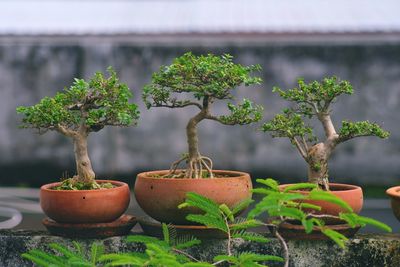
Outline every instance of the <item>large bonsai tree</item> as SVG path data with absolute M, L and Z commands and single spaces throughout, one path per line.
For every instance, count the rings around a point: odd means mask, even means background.
M 340 144 L 351 139 L 364 136 L 376 136 L 382 138 L 387 138 L 389 133 L 376 124 L 368 121 L 351 122 L 346 120 L 342 122 L 342 126 L 337 132 L 331 118 L 331 104 L 335 101 L 337 97 L 343 94 L 351 95 L 353 91 L 351 84 L 347 81 L 341 81 L 335 77 L 323 79 L 321 82 L 316 81 L 306 84 L 303 79 L 298 79 L 298 87 L 290 90 L 284 91 L 279 88 L 274 88 L 273 92 L 278 92 L 283 99 L 294 102 L 294 107 L 285 109 L 282 114 L 277 114 L 270 122 L 263 124 L 263 131 L 271 133 L 272 137 L 287 137 L 297 149 L 309 166 L 308 171 L 308 176 L 309 182 L 318 184 L 322 189 L 329 190 L 328 177 L 328 161 L 335 148 Z M 316 118 L 322 125 L 326 138 L 322 141 L 318 141 L 311 127 L 304 122 L 306 118 L 311 119 Z
M 87 144 L 88 135 L 92 132 L 96 132 L 107 126 L 128 126 L 132 124 L 136 124 L 139 117 L 139 112 L 136 105 L 128 103 L 133 94 L 125 83 L 120 83 L 115 71 L 110 67 L 108 67 L 109 77 L 105 77 L 102 73 L 98 72 L 87 82 L 82 79 L 76 79 L 70 88 L 65 88 L 63 92 L 58 93 L 53 97 L 45 97 L 38 104 L 28 107 L 18 107 L 17 112 L 23 115 L 21 128 L 36 128 L 41 135 L 49 130 L 54 130 L 72 139 L 73 140 L 77 173 L 72 182 L 81 183 L 86 187 L 94 188 L 99 187 L 95 181 L 95 176 L 88 153 Z
M 206 119 L 213 120 L 226 125 L 243 125 L 252 123 L 260 120 L 262 116 L 262 107 L 257 105 L 253 105 L 250 100 L 244 99 L 243 103 L 236 105 L 228 102 L 229 115 L 216 116 L 212 114 L 211 107 L 216 100 L 223 100 L 234 99 L 231 91 L 242 84 L 246 86 L 261 83 L 261 78 L 249 76 L 254 71 L 260 71 L 260 65 L 245 66 L 233 63 L 230 55 L 217 56 L 210 54 L 206 55 L 196 56 L 189 52 L 180 57 L 176 58 L 170 66 L 162 66 L 159 71 L 153 74 L 151 83 L 143 88 L 143 99 L 147 108 L 156 107 L 179 108 L 191 106 L 196 107 L 199 111 L 195 116 L 190 119 L 187 125 L 186 130 L 188 146 L 188 153 L 183 154 L 183 157 L 173 163 L 170 172 L 167 176 L 174 175 L 174 177 L 199 178 L 206 176 L 213 177 L 212 168 L 213 163 L 211 159 L 200 154 L 198 144 L 197 125 L 202 121 Z M 174 174 L 179 164 L 184 161 L 187 161 L 187 169 L 178 174 Z M 183 96 L 193 95 L 193 99 L 178 99 L 175 93 L 187 93 Z

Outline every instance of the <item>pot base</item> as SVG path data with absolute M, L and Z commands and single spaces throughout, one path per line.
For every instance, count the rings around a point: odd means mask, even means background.
M 328 240 L 329 238 L 321 232 L 320 227 L 314 227 L 312 232 L 309 234 L 306 233 L 302 225 L 294 224 L 287 222 L 283 222 L 279 227 L 279 232 L 283 238 L 287 239 L 304 240 Z M 360 227 L 351 228 L 348 224 L 338 224 L 336 225 L 326 225 L 327 228 L 334 230 L 338 232 L 347 237 L 352 237 L 359 231 Z
M 175 229 L 177 236 L 183 236 L 181 235 L 191 236 L 195 237 L 199 239 L 226 239 L 227 235 L 220 230 L 213 228 L 209 228 L 205 226 L 201 225 L 178 225 L 168 224 L 169 228 Z M 138 222 L 142 229 L 145 235 L 147 235 L 159 238 L 163 238 L 162 224 L 150 218 L 138 218 Z
M 103 238 L 115 236 L 120 236 L 129 234 L 130 230 L 135 226 L 137 222 L 137 218 L 133 216 L 124 214 L 119 218 L 113 222 L 105 223 L 90 223 L 80 224 L 60 223 L 56 222 L 49 218 L 43 219 L 42 223 L 52 235 L 67 237 L 72 238 Z

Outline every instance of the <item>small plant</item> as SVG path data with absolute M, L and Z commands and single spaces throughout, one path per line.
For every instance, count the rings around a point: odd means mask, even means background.
M 136 124 L 139 117 L 139 112 L 136 105 L 128 102 L 132 95 L 126 84 L 120 82 L 114 70 L 109 66 L 108 71 L 110 75 L 107 79 L 101 72 L 96 73 L 88 82 L 82 79 L 76 79 L 71 87 L 66 89 L 62 92 L 58 93 L 53 97 L 45 97 L 38 104 L 28 107 L 18 107 L 17 112 L 23 115 L 22 124 L 21 128 L 32 128 L 37 130 L 41 134 L 51 130 L 57 131 L 73 140 L 76 164 L 77 175 L 63 183 L 59 188 L 64 190 L 79 189 L 93 189 L 101 187 L 95 181 L 95 176 L 88 153 L 87 144 L 88 135 L 93 132 L 98 132 L 106 126 L 128 126 L 132 124 Z
M 243 125 L 252 123 L 260 120 L 262 116 L 262 107 L 257 105 L 253 105 L 250 100 L 244 99 L 243 103 L 236 105 L 228 102 L 229 115 L 215 116 L 211 111 L 211 107 L 214 102 L 218 100 L 226 100 L 233 99 L 232 90 L 241 85 L 247 86 L 260 83 L 261 79 L 257 77 L 251 77 L 250 74 L 261 69 L 259 65 L 245 66 L 233 63 L 231 55 L 216 56 L 211 54 L 204 56 L 196 56 L 191 53 L 186 53 L 183 56 L 176 58 L 170 66 L 162 66 L 159 71 L 153 74 L 151 83 L 143 88 L 143 100 L 148 108 L 155 107 L 182 108 L 190 106 L 198 108 L 199 112 L 193 117 L 189 121 L 186 128 L 188 147 L 188 152 L 184 154 L 181 158 L 173 163 L 170 170 L 166 177 L 179 177 L 192 178 L 213 177 L 212 168 L 213 164 L 211 159 L 200 154 L 198 144 L 197 125 L 202 121 L 206 119 L 215 121 L 227 125 Z M 187 161 L 187 166 L 186 170 L 178 174 L 174 174 L 179 165 L 183 161 Z M 174 94 L 190 94 L 194 96 L 194 100 L 182 99 L 178 99 Z
M 325 190 L 329 190 L 328 171 L 328 161 L 336 146 L 351 139 L 364 136 L 376 136 L 382 138 L 387 138 L 389 133 L 376 124 L 368 121 L 351 122 L 346 120 L 342 122 L 342 127 L 337 131 L 331 119 L 331 104 L 335 102 L 338 96 L 345 94 L 350 95 L 353 93 L 353 88 L 348 81 L 341 81 L 334 77 L 324 79 L 320 82 L 316 81 L 306 84 L 303 79 L 298 79 L 298 87 L 285 91 L 278 88 L 274 88 L 274 92 L 278 92 L 280 96 L 284 99 L 295 103 L 295 106 L 284 110 L 282 114 L 277 114 L 270 122 L 263 124 L 263 131 L 271 133 L 272 137 L 284 137 L 289 138 L 290 142 L 295 146 L 309 166 L 308 171 L 308 182 L 316 184 Z M 316 117 L 322 125 L 326 136 L 325 140 L 319 142 L 310 126 L 305 123 L 304 118 L 312 119 Z
M 279 225 L 287 221 L 296 220 L 301 221 L 307 233 L 311 233 L 315 227 L 320 227 L 322 232 L 341 247 L 345 248 L 346 237 L 335 231 L 325 227 L 320 217 L 325 215 L 315 215 L 312 210 L 320 210 L 319 206 L 303 202 L 307 200 L 322 200 L 337 204 L 345 208 L 348 212 L 340 214 L 340 218 L 344 220 L 352 227 L 364 226 L 369 224 L 391 232 L 391 228 L 381 222 L 352 213 L 350 207 L 342 200 L 329 192 L 318 189 L 317 185 L 308 183 L 298 184 L 281 190 L 274 179 L 257 179 L 264 187 L 253 189 L 254 193 L 262 194 L 263 198 L 250 212 L 247 218 L 235 218 L 240 211 L 250 205 L 253 201 L 249 199 L 230 209 L 225 204 L 219 205 L 206 197 L 193 193 L 188 193 L 185 202 L 181 204 L 179 208 L 194 207 L 201 209 L 204 213 L 187 215 L 188 220 L 213 228 L 221 230 L 227 237 L 226 254 L 215 256 L 212 264 L 198 260 L 184 250 L 201 243 L 198 239 L 186 236 L 177 236 L 176 231 L 162 223 L 163 241 L 153 237 L 139 235 L 127 236 L 127 242 L 136 242 L 143 243 L 146 247 L 144 252 L 105 254 L 99 257 L 95 256 L 100 253 L 93 253 L 92 247 L 92 261 L 95 257 L 98 266 L 163 266 L 192 267 L 227 266 L 241 267 L 246 266 L 265 266 L 263 262 L 272 261 L 283 262 L 285 267 L 289 265 L 289 250 L 286 242 L 279 232 Z M 270 240 L 260 234 L 249 231 L 252 227 L 268 226 L 273 236 L 279 240 L 283 250 L 283 258 L 278 256 L 260 254 L 249 252 L 233 253 L 232 242 L 235 237 L 250 241 L 264 243 Z M 33 250 L 24 254 L 23 257 L 32 261 L 41 266 L 48 266 L 59 259 L 54 255 L 41 251 Z M 256 218 L 265 212 L 274 218 L 268 222 L 263 222 Z M 290 191 L 304 188 L 313 189 L 308 196 Z M 62 254 L 67 255 L 75 255 L 63 249 Z M 81 255 L 79 260 L 83 262 L 85 258 Z M 60 266 L 77 266 L 75 265 L 56 265 Z M 80 266 L 93 266 L 81 264 Z M 65 259 L 73 257 L 69 256 Z
M 72 242 L 74 248 L 72 249 L 56 243 L 49 244 L 49 247 L 58 254 L 47 253 L 41 250 L 33 249 L 26 253 L 22 254 L 22 258 L 32 261 L 36 266 L 51 267 L 93 267 L 98 266 L 99 258 L 103 255 L 104 251 L 104 246 L 96 243 L 91 244 L 89 257 L 85 256 L 85 252 L 81 244 L 75 241 Z

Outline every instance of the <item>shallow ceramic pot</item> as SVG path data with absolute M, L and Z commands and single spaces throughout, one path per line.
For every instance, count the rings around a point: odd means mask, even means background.
M 391 204 L 392 210 L 396 218 L 400 221 L 400 186 L 394 186 L 396 187 L 392 187 L 387 190 L 386 193 L 391 199 Z
M 250 175 L 243 172 L 232 171 L 214 170 L 213 174 L 225 175 L 230 177 L 193 179 L 185 178 L 156 178 L 153 176 L 161 176 L 169 172 L 167 169 L 160 171 L 154 171 L 139 173 L 136 179 L 134 191 L 137 202 L 144 212 L 157 221 L 181 225 L 194 224 L 185 219 L 188 214 L 197 214 L 202 212 L 199 209 L 189 208 L 178 209 L 178 205 L 184 202 L 188 192 L 195 192 L 211 199 L 219 204 L 225 203 L 230 209 L 245 199 L 251 198 L 252 194 L 251 192 L 252 186 Z
M 111 183 L 117 187 L 108 189 L 90 190 L 53 190 L 54 187 L 60 185 L 60 182 L 43 185 L 40 190 L 40 202 L 42 209 L 47 216 L 57 222 L 62 223 L 102 223 L 111 222 L 119 218 L 127 209 L 130 201 L 130 195 L 129 186 L 125 183 L 117 181 L 107 180 L 95 180 L 99 183 Z
M 359 214 L 363 206 L 363 192 L 361 187 L 355 185 L 335 183 L 329 183 L 330 192 L 343 200 L 348 203 L 353 210 L 353 212 Z M 338 216 L 340 212 L 344 212 L 348 211 L 338 205 L 330 202 L 322 201 L 307 200 L 305 202 L 316 205 L 321 207 L 321 211 L 313 211 L 317 214 L 325 214 L 329 215 Z M 328 219 L 324 219 L 327 224 L 336 224 L 343 223 L 343 220 Z M 304 194 L 309 194 L 308 191 L 297 190 L 295 191 Z M 286 184 L 280 185 L 281 189 L 293 184 Z

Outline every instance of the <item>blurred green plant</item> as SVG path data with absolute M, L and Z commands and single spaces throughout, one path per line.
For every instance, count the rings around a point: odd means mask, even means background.
M 102 129 L 106 126 L 128 126 L 136 123 L 139 118 L 139 112 L 136 104 L 129 103 L 132 93 L 126 84 L 120 82 L 113 68 L 108 67 L 109 77 L 105 77 L 102 73 L 98 72 L 88 81 L 81 79 L 76 79 L 70 88 L 65 88 L 63 92 L 59 92 L 53 97 L 45 97 L 36 105 L 27 107 L 21 106 L 17 108 L 17 113 L 23 115 L 21 128 L 32 128 L 37 130 L 41 134 L 51 130 L 57 131 L 73 140 L 76 163 L 77 175 L 72 179 L 66 182 L 62 185 L 62 189 L 92 189 L 101 187 L 95 181 L 95 176 L 87 150 L 87 141 L 88 135 L 92 132 L 96 132 Z
M 272 90 L 276 92 L 284 99 L 294 103 L 294 107 L 284 109 L 282 113 L 277 115 L 270 121 L 264 124 L 262 128 L 263 132 L 270 132 L 272 137 L 286 137 L 295 146 L 309 166 L 308 171 L 308 182 L 318 184 L 322 189 L 329 190 L 328 171 L 328 161 L 336 146 L 351 139 L 364 136 L 376 136 L 380 138 L 385 138 L 389 137 L 389 133 L 376 124 L 368 121 L 351 122 L 346 120 L 342 122 L 342 128 L 337 132 L 331 118 L 331 106 L 340 95 L 349 95 L 353 94 L 353 88 L 348 81 L 340 80 L 334 76 L 329 78 L 325 78 L 320 82 L 316 81 L 306 84 L 303 79 L 298 79 L 298 87 L 285 91 L 276 87 Z M 318 141 L 317 137 L 314 135 L 313 128 L 305 123 L 305 119 L 312 119 L 315 118 L 322 124 L 326 137 L 324 141 Z
M 226 253 L 215 256 L 212 263 L 207 263 L 193 257 L 185 250 L 201 243 L 198 239 L 188 236 L 179 236 L 173 227 L 162 223 L 163 236 L 162 240 L 152 237 L 140 235 L 127 236 L 126 241 L 143 243 L 145 247 L 144 252 L 117 253 L 103 254 L 101 249 L 92 249 L 91 264 L 97 265 L 72 265 L 76 262 L 84 264 L 86 260 L 82 252 L 76 256 L 75 252 L 63 249 L 61 259 L 56 255 L 36 250 L 32 250 L 22 256 L 32 261 L 39 266 L 52 266 L 53 262 L 60 262 L 66 265 L 54 265 L 58 266 L 157 266 L 161 267 L 180 266 L 192 267 L 225 266 L 245 267 L 260 266 L 267 266 L 264 262 L 273 261 L 282 262 L 287 267 L 289 263 L 289 250 L 286 242 L 279 232 L 282 223 L 295 220 L 301 222 L 306 233 L 310 233 L 318 227 L 329 238 L 342 248 L 346 246 L 347 237 L 334 230 L 330 229 L 323 220 L 326 216 L 346 221 L 350 227 L 363 227 L 368 224 L 386 231 L 392 231 L 389 226 L 373 219 L 357 215 L 351 209 L 346 202 L 329 192 L 320 190 L 316 184 L 304 183 L 293 185 L 282 189 L 274 179 L 258 179 L 257 182 L 264 186 L 252 190 L 255 193 L 264 196 L 249 213 L 245 219 L 236 216 L 254 201 L 249 199 L 242 202 L 231 209 L 225 204 L 219 205 L 207 198 L 195 193 L 188 193 L 185 202 L 181 204 L 180 208 L 194 207 L 202 210 L 204 214 L 191 214 L 187 216 L 188 220 L 222 231 L 226 236 Z M 253 227 L 266 226 L 270 233 L 280 241 L 283 252 L 283 257 L 272 255 L 259 254 L 250 252 L 235 253 L 232 248 L 234 238 L 240 238 L 251 242 L 266 243 L 269 239 L 258 233 L 250 231 Z M 347 211 L 338 216 L 320 215 L 313 211 L 319 211 L 321 207 L 305 202 L 308 200 L 321 200 L 336 204 Z M 273 219 L 266 222 L 257 218 L 265 212 Z M 301 189 L 311 189 L 310 194 L 304 195 L 293 191 Z

